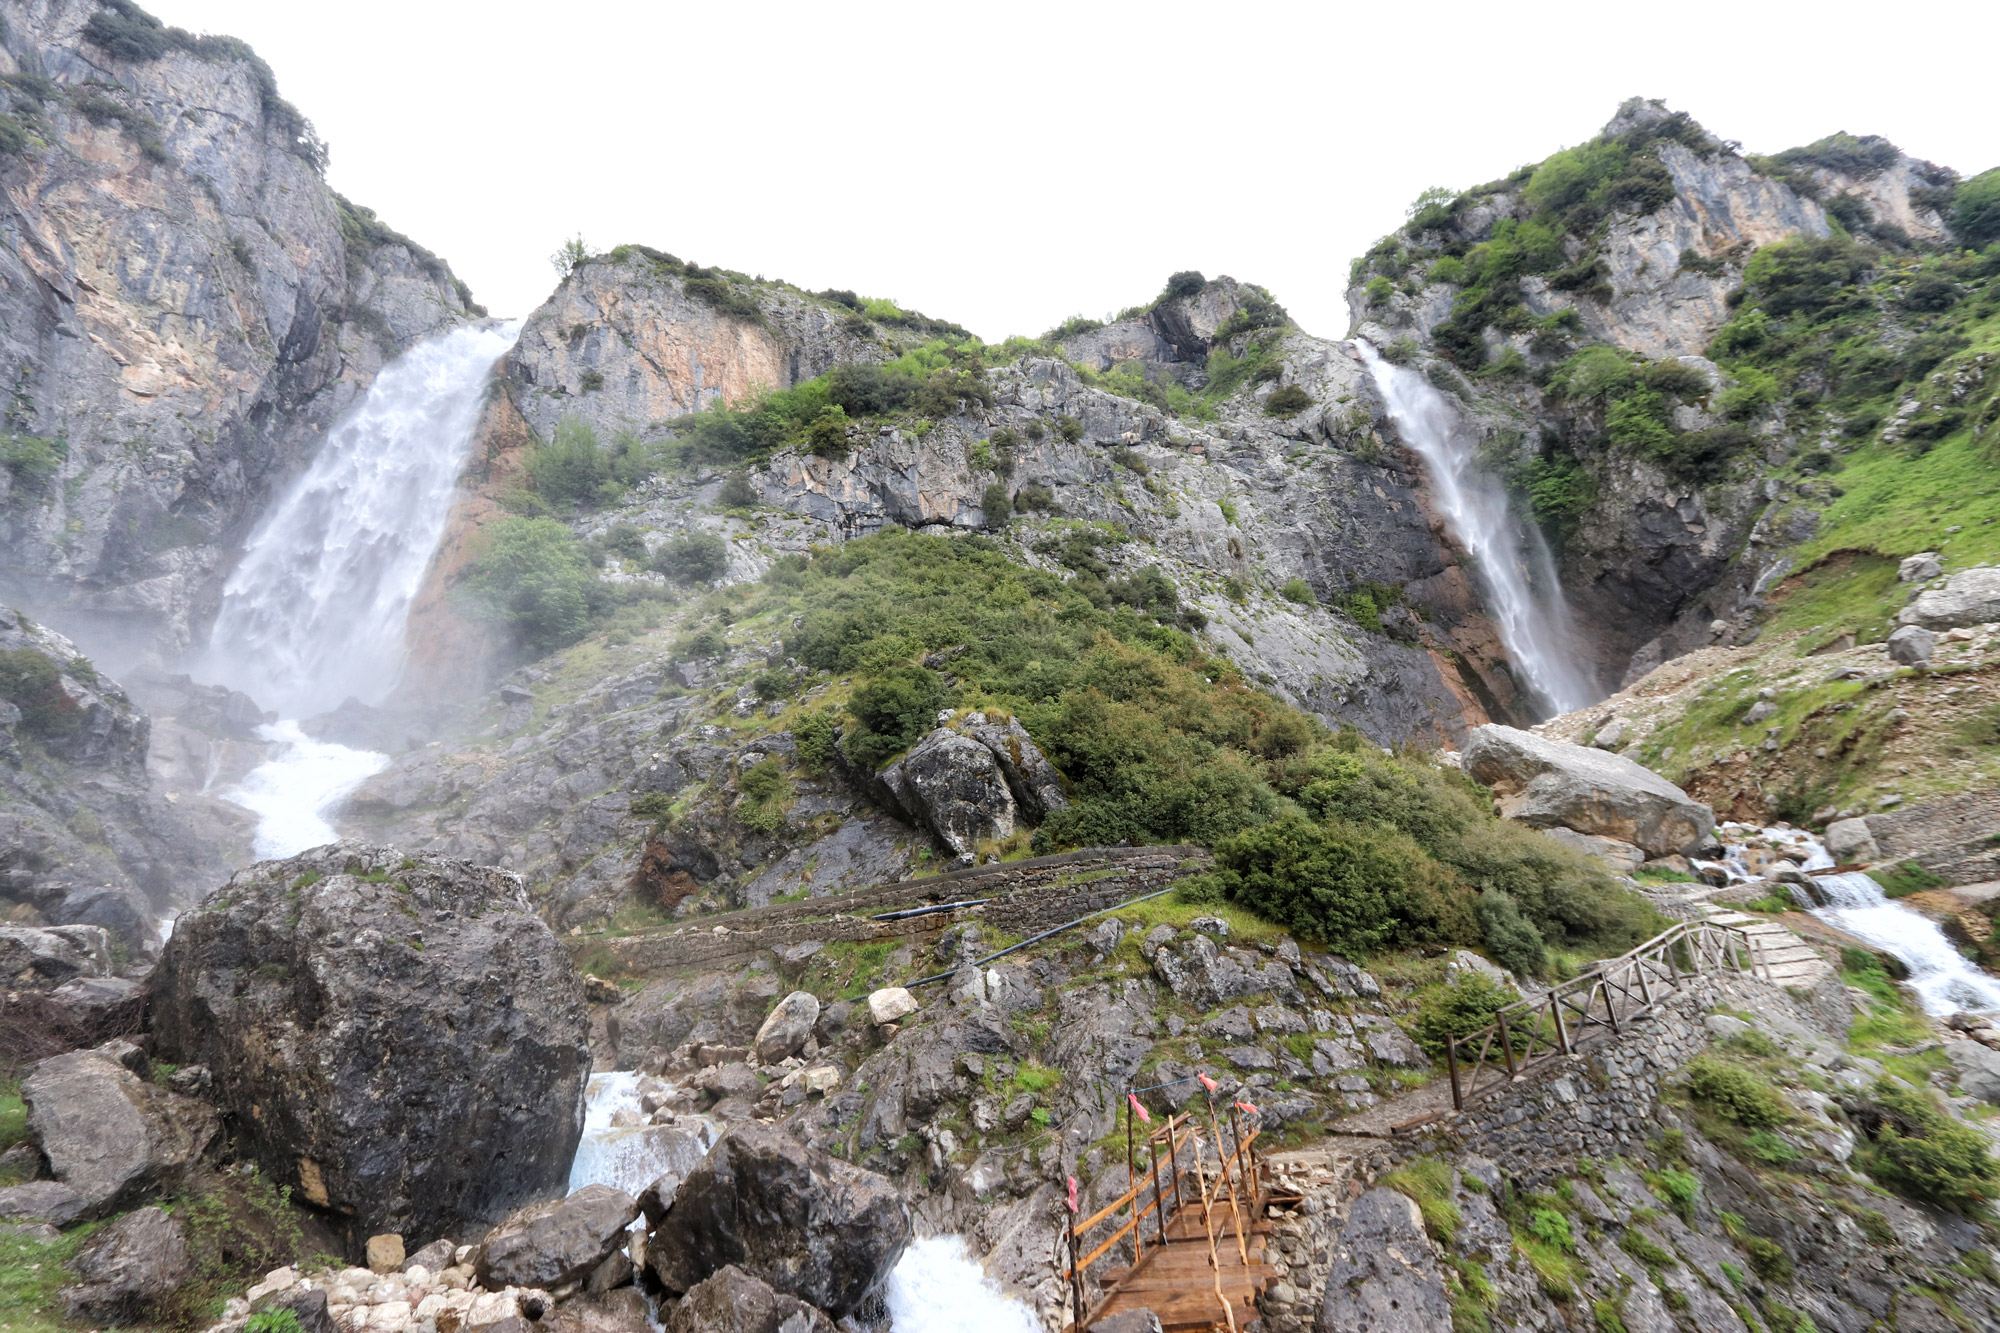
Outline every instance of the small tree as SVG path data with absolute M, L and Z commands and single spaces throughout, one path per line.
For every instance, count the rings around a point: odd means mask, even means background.
M 579 234 L 563 242 L 550 257 L 550 262 L 558 273 L 560 281 L 567 281 L 577 269 L 592 258 L 592 254 L 583 236 Z
M 726 572 L 728 565 L 728 550 L 726 541 L 719 535 L 703 531 L 685 533 L 662 544 L 655 553 L 653 563 L 655 570 L 677 583 L 689 585 L 712 582 Z
M 489 617 L 510 625 L 529 649 L 544 653 L 572 642 L 587 632 L 590 615 L 590 595 L 596 578 L 569 527 L 555 519 L 507 517 L 487 529 L 465 585 L 469 595 Z

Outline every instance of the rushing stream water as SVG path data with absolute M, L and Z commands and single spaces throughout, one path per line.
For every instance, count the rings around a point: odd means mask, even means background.
M 1733 882 L 1762 878 L 1748 860 L 1752 841 L 1789 860 L 1811 881 L 1811 889 L 1792 889 L 1790 896 L 1814 917 L 1900 960 L 1909 971 L 1907 982 L 1929 1015 L 1945 1016 L 1958 1011 L 2000 1012 L 2000 980 L 1967 961 L 1933 920 L 1889 898 L 1873 877 L 1858 871 L 1831 873 L 1837 863 L 1820 841 L 1800 829 L 1724 823 L 1716 832 L 1724 840 L 1725 859 L 1718 863 L 1702 863 L 1723 869 Z
M 1402 437 L 1421 457 L 1431 484 L 1431 497 L 1456 538 L 1475 559 L 1475 572 L 1513 669 L 1550 713 L 1570 712 L 1596 701 L 1603 693 L 1580 667 L 1570 618 L 1549 553 L 1539 533 L 1529 528 L 1523 539 L 1500 483 L 1479 467 L 1449 403 L 1421 374 L 1389 364 L 1366 340 L 1355 343 Z
M 262 518 L 227 582 L 211 640 L 195 674 L 241 689 L 286 719 L 262 730 L 270 746 L 267 759 L 228 795 L 260 816 L 254 851 L 259 858 L 284 857 L 335 839 L 326 812 L 388 761 L 385 755 L 312 739 L 296 721 L 335 707 L 350 697 L 376 704 L 393 689 L 403 668 L 406 618 L 445 528 L 493 364 L 512 345 L 520 326 L 510 323 L 461 328 L 417 344 L 383 368 L 357 407 L 335 426 L 307 469 Z

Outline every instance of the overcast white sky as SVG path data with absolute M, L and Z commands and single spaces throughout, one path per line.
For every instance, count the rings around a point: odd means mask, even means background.
M 1309 331 L 1344 334 L 1346 268 L 1430 184 L 1464 188 L 1592 136 L 1626 95 L 1658 97 L 1753 151 L 1775 151 L 1839 130 L 1886 135 L 1909 151 L 1972 174 L 2000 163 L 2000 131 L 1987 64 L 2000 38 L 2000 4 L 1947 2 L 1894 8 L 1745 1 L 1733 5 L 1495 4 L 843 4 L 374 0 L 145 0 L 166 23 L 248 39 L 331 145 L 333 185 L 447 259 L 495 314 L 526 314 L 554 285 L 548 254 L 579 231 L 598 250 L 626 240 L 812 288 L 847 287 L 959 322 L 991 341 L 1150 299 L 1171 271 L 1191 267 L 1266 284 Z

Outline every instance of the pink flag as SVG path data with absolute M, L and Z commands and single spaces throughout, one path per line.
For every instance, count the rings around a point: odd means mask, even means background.
M 1067 1206 L 1070 1213 L 1075 1214 L 1079 1208 L 1079 1192 L 1077 1179 L 1073 1176 L 1067 1178 Z
M 1235 1104 L 1247 1114 L 1253 1116 L 1260 1115 L 1259 1109 L 1253 1104 L 1240 1101 Z
M 1141 1122 L 1150 1124 L 1150 1115 L 1138 1100 L 1135 1093 L 1128 1092 L 1128 1100 L 1132 1113 L 1138 1117 Z
M 1218 1089 L 1218 1084 L 1205 1073 L 1197 1074 L 1199 1080 L 1210 1094 L 1214 1094 Z

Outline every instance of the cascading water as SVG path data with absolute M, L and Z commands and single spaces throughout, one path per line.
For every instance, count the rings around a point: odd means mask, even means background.
M 520 325 L 509 323 L 458 329 L 414 346 L 382 370 L 359 405 L 336 425 L 307 470 L 259 522 L 225 588 L 219 613 L 196 674 L 243 690 L 293 720 L 332 708 L 350 697 L 377 703 L 397 684 L 403 665 L 407 614 L 444 529 L 493 363 L 512 346 Z M 334 839 L 324 812 L 389 761 L 382 755 L 308 738 L 291 720 L 261 729 L 274 750 L 232 796 L 261 817 L 254 850 L 260 858 L 287 856 Z
M 1421 374 L 1391 365 L 1365 340 L 1355 344 L 1403 438 L 1423 458 L 1435 502 L 1454 535 L 1476 560 L 1476 572 L 1512 666 L 1542 706 L 1558 714 L 1592 704 L 1602 693 L 1579 666 L 1572 627 L 1548 550 L 1539 533 L 1529 529 L 1524 543 L 1501 486 L 1478 466 L 1448 402 Z

